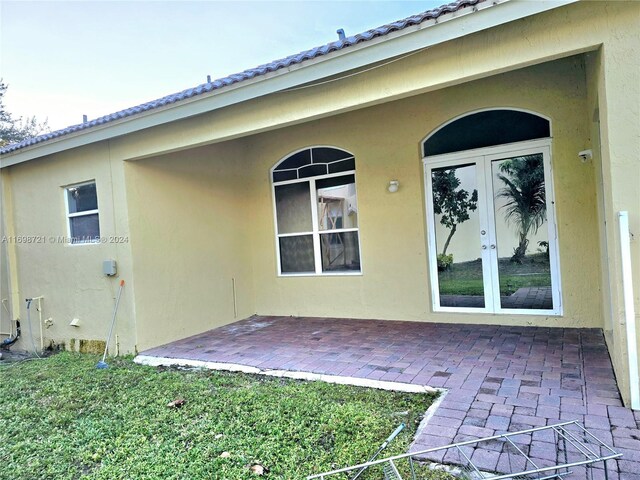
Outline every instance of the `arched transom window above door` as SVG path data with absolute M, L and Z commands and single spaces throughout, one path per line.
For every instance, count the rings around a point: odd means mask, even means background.
M 360 248 L 356 186 L 355 158 L 352 153 L 332 147 L 319 146 L 304 149 L 289 155 L 272 168 L 272 178 L 278 271 L 279 275 L 287 276 L 304 275 L 361 274 Z
M 498 109 L 471 113 L 455 119 L 445 124 L 430 135 L 423 143 L 423 157 L 432 156 L 524 141 L 551 137 L 549 120 L 538 115 L 524 111 L 508 109 Z

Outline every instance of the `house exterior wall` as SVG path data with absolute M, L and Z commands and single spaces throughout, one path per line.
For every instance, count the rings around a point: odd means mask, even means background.
M 599 297 L 600 287 L 598 227 L 596 220 L 595 177 L 593 164 L 582 164 L 576 155 L 589 141 L 589 123 L 586 117 L 586 94 L 584 65 L 581 56 L 532 67 L 295 127 L 250 137 L 247 158 L 254 162 L 251 169 L 255 175 L 250 191 L 254 192 L 253 223 L 256 310 L 258 314 L 372 318 L 450 322 L 585 327 L 602 327 L 602 309 Z M 539 113 L 552 119 L 552 158 L 562 277 L 564 316 L 432 313 L 427 259 L 424 184 L 421 156 L 421 141 L 425 136 L 450 119 L 471 111 L 498 107 L 520 108 Z M 333 145 L 355 154 L 363 274 L 359 276 L 301 277 L 277 277 L 275 238 L 269 169 L 290 152 L 312 145 Z M 390 179 L 400 180 L 400 191 L 391 195 L 386 188 Z
M 135 275 L 139 343 L 143 348 L 234 320 L 228 302 L 229 277 L 238 280 L 237 318 L 253 312 L 468 322 L 605 327 L 623 397 L 629 399 L 617 211 L 629 210 L 631 231 L 640 232 L 640 170 L 639 111 L 640 86 L 639 33 L 640 4 L 636 2 L 579 2 L 422 50 L 365 73 L 314 86 L 276 93 L 237 105 L 7 169 L 12 191 L 12 223 L 18 235 L 38 231 L 61 232 L 61 197 L 50 193 L 61 185 L 104 175 L 109 165 L 112 195 L 100 204 L 111 210 L 111 221 L 101 212 L 101 228 L 127 233 L 130 219 L 132 244 L 119 246 L 47 247 L 17 246 L 19 297 L 44 294 L 55 315 L 51 335 L 64 326 L 55 319 L 96 314 L 112 305 L 112 294 L 104 295 L 104 278 L 86 273 L 106 255 L 119 255 L 123 277 Z M 420 140 L 439 125 L 462 113 L 489 107 L 515 107 L 528 109 L 551 117 L 554 137 L 552 155 L 559 231 L 564 317 L 473 315 L 436 315 L 430 312 Z M 276 278 L 273 218 L 268 168 L 291 151 L 316 144 L 331 144 L 356 153 L 363 273 L 360 277 Z M 230 230 L 221 233 L 215 224 L 179 216 L 185 210 L 166 193 L 170 189 L 193 205 L 204 202 L 217 217 L 227 218 L 228 212 L 216 203 L 216 195 L 205 187 L 222 189 L 221 198 L 235 200 Z M 640 313 L 640 246 L 636 240 L 631 245 L 635 310 Z M 187 266 L 212 268 L 216 261 L 223 266 L 215 280 L 205 273 L 189 274 Z M 209 242 L 189 240 L 186 227 L 203 229 L 215 238 Z M 157 260 L 165 259 L 176 281 L 157 279 Z M 582 166 L 575 155 L 588 147 L 596 150 L 593 162 Z M 196 285 L 191 292 L 179 299 L 172 294 L 176 285 Z M 402 189 L 393 196 L 385 191 L 389 179 L 400 179 Z M 203 317 L 196 298 L 210 298 L 211 315 Z M 238 165 L 220 167 L 212 158 L 239 158 Z M 37 196 L 45 205 L 35 213 L 29 200 Z M 161 229 L 168 215 L 177 226 Z M 243 216 L 250 219 L 250 232 L 240 225 Z M 69 307 L 53 305 L 54 299 L 67 299 Z M 585 59 L 554 60 L 587 53 Z M 198 253 L 184 257 L 188 245 Z M 132 320 L 133 305 L 125 306 Z M 137 340 L 131 326 L 130 342 Z M 137 280 L 144 288 L 138 296 Z M 190 318 L 181 325 L 178 318 Z
M 98 351 L 103 348 L 113 312 L 119 281 L 124 278 L 125 283 L 110 352 L 135 350 L 134 296 L 127 213 L 127 202 L 124 189 L 123 164 L 110 158 L 108 144 L 105 142 L 3 169 L 3 215 L 7 226 L 5 248 L 15 252 L 17 269 L 8 258 L 3 258 L 3 273 L 9 267 L 8 281 L 15 280 L 18 292 L 13 291 L 12 307 L 14 315 L 21 320 L 22 336 L 14 348 L 32 350 L 28 324 L 25 298 L 42 296 L 42 320 L 52 319 L 53 325 L 43 329 L 44 346 L 48 347 L 51 343 L 75 350 Z M 95 179 L 97 187 L 100 233 L 104 243 L 71 245 L 58 237 L 68 237 L 64 186 Z M 40 349 L 40 331 L 35 301 L 31 309 L 31 327 L 36 347 Z M 102 272 L 102 260 L 113 259 L 117 261 L 118 273 L 117 277 L 105 277 Z M 79 318 L 79 326 L 75 327 L 69 325 L 74 318 Z M 10 236 L 17 236 L 23 240 L 17 241 Z
M 139 161 L 125 163 L 127 193 L 132 237 L 132 252 L 135 259 L 136 300 L 138 348 L 143 349 L 202 332 L 246 317 L 254 313 L 252 273 L 249 250 L 253 241 L 249 187 L 245 181 L 250 169 L 242 145 L 236 141 Z
M 640 201 L 637 187 L 638 131 L 638 104 L 629 100 L 640 96 L 638 57 L 640 5 L 636 2 L 599 2 L 592 1 L 573 4 L 436 46 L 372 71 L 315 87 L 283 92 L 171 125 L 123 138 L 114 143 L 114 153 L 122 158 L 139 158 L 160 153 L 276 129 L 364 107 L 487 77 L 511 70 L 585 52 L 596 53 L 600 59 L 599 68 L 589 71 L 589 81 L 598 92 L 602 154 L 601 210 L 597 226 L 606 242 L 602 247 L 601 281 L 610 280 L 611 301 L 602 309 L 611 320 L 608 339 L 624 399 L 628 400 L 628 373 L 624 328 L 620 256 L 616 212 L 625 209 L 629 211 L 631 231 L 640 231 Z M 640 311 L 640 246 L 632 241 L 631 250 L 634 278 L 633 290 L 636 313 Z M 567 284 L 567 269 L 563 267 L 563 285 Z M 587 141 L 579 150 L 593 146 Z M 589 142 L 593 138 L 590 125 Z

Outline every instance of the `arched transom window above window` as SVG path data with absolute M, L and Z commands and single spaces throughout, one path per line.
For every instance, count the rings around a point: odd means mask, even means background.
M 295 153 L 280 161 L 272 170 L 273 191 L 275 214 L 276 242 L 279 275 L 289 275 L 357 274 L 361 272 L 357 199 L 355 175 L 355 159 L 351 153 L 331 147 L 313 147 Z

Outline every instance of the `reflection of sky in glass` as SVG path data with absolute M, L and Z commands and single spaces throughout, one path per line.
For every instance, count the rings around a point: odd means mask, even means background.
M 454 262 L 460 262 L 476 260 L 480 257 L 479 220 L 479 212 L 477 208 L 475 211 L 469 211 L 469 220 L 458 225 L 455 233 L 450 242 L 447 252 L 449 254 L 454 254 Z M 460 181 L 460 185 L 457 189 L 464 189 L 471 195 L 474 189 L 477 189 L 476 182 L 476 167 L 473 165 L 469 166 L 457 167 L 455 175 Z M 443 247 L 450 232 L 451 231 L 440 223 L 441 215 L 436 215 L 435 222 L 436 241 L 438 249 L 438 253 L 442 253 Z M 448 168 L 444 171 L 449 171 L 452 169 Z

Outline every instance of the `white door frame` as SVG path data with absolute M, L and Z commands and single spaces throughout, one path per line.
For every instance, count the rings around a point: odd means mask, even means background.
M 555 207 L 551 153 L 551 139 L 547 138 L 431 156 L 423 158 L 425 182 L 426 219 L 428 234 L 428 255 L 433 311 L 438 312 L 514 314 L 521 315 L 562 315 L 561 277 L 558 250 L 558 240 Z M 477 182 L 480 229 L 487 232 L 487 244 L 496 245 L 495 221 L 492 195 L 491 201 L 486 197 L 494 191 L 491 182 L 491 161 L 542 152 L 545 178 L 545 190 L 547 209 L 547 221 L 549 245 L 549 257 L 552 285 L 553 309 L 546 310 L 538 309 L 501 309 L 500 300 L 499 278 L 497 267 L 497 251 L 490 248 L 480 249 L 482 261 L 485 304 L 484 308 L 441 306 L 437 265 L 437 248 L 435 232 L 435 215 L 433 211 L 431 173 L 432 169 L 465 164 L 475 164 Z

